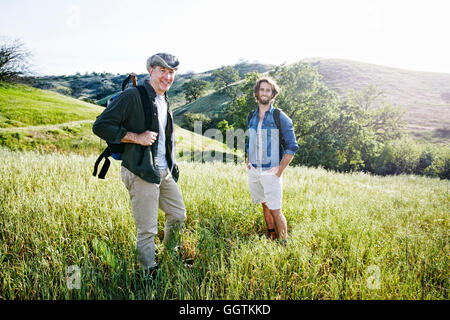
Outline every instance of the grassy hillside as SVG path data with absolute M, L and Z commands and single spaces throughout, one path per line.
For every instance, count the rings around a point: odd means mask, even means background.
M 106 147 L 106 143 L 92 133 L 92 125 L 95 118 L 105 109 L 99 106 L 80 101 L 51 91 L 37 89 L 23 85 L 4 85 L 0 86 L 0 145 L 11 150 L 37 150 L 43 152 L 51 152 L 74 153 L 83 155 L 98 154 Z M 175 131 L 176 137 L 177 155 L 180 159 L 189 158 L 197 151 L 208 152 L 218 152 L 242 155 L 226 147 L 223 143 L 197 135 L 191 132 L 176 126 Z
M 450 142 L 450 75 L 437 73 L 411 71 L 392 68 L 347 60 L 314 58 L 301 60 L 316 67 L 323 78 L 324 83 L 331 89 L 335 91 L 341 96 L 345 95 L 352 89 L 358 91 L 370 85 L 374 85 L 384 93 L 379 100 L 389 102 L 395 105 L 406 107 L 407 111 L 404 118 L 408 124 L 407 130 L 416 138 L 431 142 L 446 143 Z M 182 122 L 182 113 L 188 112 L 197 113 L 202 113 L 210 117 L 221 116 L 221 111 L 228 100 L 226 96 L 210 93 L 199 100 L 183 106 L 178 110 L 177 117 L 178 123 Z
M 205 95 L 193 102 L 185 105 L 174 110 L 174 115 L 175 121 L 179 124 L 181 124 L 183 120 L 183 116 L 186 112 L 195 113 L 201 113 L 206 115 L 211 118 L 224 118 L 224 108 L 230 100 L 226 94 L 214 91 Z
M 431 142 L 441 142 L 448 143 L 450 139 L 450 74 L 410 71 L 348 60 L 336 59 L 309 58 L 302 60 L 317 67 L 326 85 L 341 95 L 346 94 L 350 89 L 359 90 L 369 85 L 374 85 L 383 91 L 385 100 L 394 104 L 407 107 L 405 118 L 408 124 L 408 131 L 417 138 L 422 138 Z M 30 79 L 34 85 L 41 88 L 50 89 L 69 94 L 77 98 L 95 100 L 100 104 L 104 103 L 109 96 L 120 91 L 120 85 L 127 75 L 115 75 L 108 73 L 93 73 L 83 75 L 79 74 L 70 76 L 50 76 Z M 183 83 L 192 77 L 212 82 L 211 74 L 214 70 L 205 72 L 178 74 L 172 87 L 169 92 L 172 108 L 176 109 L 182 106 L 184 111 L 205 113 L 209 116 L 219 110 L 224 101 L 220 96 L 210 96 L 208 103 L 200 102 L 187 105 L 182 90 Z M 269 70 L 274 66 L 255 63 L 242 62 L 234 66 L 238 71 L 241 78 L 248 72 L 255 71 L 262 73 Z M 213 93 L 211 86 L 206 95 Z M 139 78 L 145 77 L 142 73 Z
M 450 74 L 412 71 L 347 60 L 335 59 L 309 58 L 304 60 L 317 68 L 327 86 L 341 95 L 346 94 L 350 89 L 359 90 L 369 85 L 373 85 L 382 90 L 385 101 L 406 107 L 407 111 L 404 118 L 408 122 L 409 131 L 417 137 L 435 138 L 438 140 L 442 138 L 450 142 Z
M 13 85 L 4 83 L 0 83 L 0 128 L 33 126 L 58 124 L 75 121 L 93 119 L 103 109 L 97 106 L 56 93 L 49 91 L 37 89 L 29 86 L 17 84 Z
M 179 183 L 187 209 L 187 220 L 183 231 L 182 257 L 195 259 L 191 269 L 185 268 L 173 253 L 165 251 L 162 245 L 164 214 L 160 212 L 156 251 L 162 268 L 153 282 L 140 273 L 135 248 L 135 228 L 127 191 L 120 181 L 119 166 L 114 161 L 106 181 L 92 178 L 91 171 L 95 156 L 44 154 L 33 152 L 14 152 L 0 149 L 0 179 L 0 298 L 8 299 L 263 299 L 449 299 L 448 232 L 448 181 L 413 176 L 377 177 L 364 174 L 337 174 L 320 169 L 288 168 L 283 175 L 284 192 L 283 209 L 288 223 L 289 241 L 285 247 L 265 239 L 265 225 L 260 206 L 252 204 L 247 185 L 245 167 L 219 163 L 205 164 L 182 162 Z M 75 267 L 79 273 L 71 273 Z
M 34 150 L 45 152 L 74 153 L 82 155 L 99 154 L 107 147 L 106 143 L 92 133 L 92 128 L 93 120 L 87 120 L 53 125 L 33 127 L 0 129 L 0 145 L 14 151 L 26 151 Z M 243 156 L 242 152 L 238 152 L 229 148 L 223 143 L 219 141 L 207 138 L 175 125 L 176 144 L 177 158 L 180 160 L 193 158 L 196 151 L 204 152 L 205 159 L 210 152 L 219 152 L 223 154 L 232 154 L 241 157 Z
M 92 73 L 56 76 L 28 77 L 26 80 L 33 86 L 37 88 L 55 91 L 59 93 L 66 94 L 81 100 L 94 101 L 100 105 L 106 104 L 107 99 L 121 90 L 122 83 L 128 74 L 114 74 L 105 72 L 99 73 L 94 72 Z M 176 108 L 186 103 L 181 88 L 184 82 L 188 80 L 192 77 L 210 82 L 214 81 L 211 76 L 214 70 L 198 73 L 191 72 L 181 73 L 177 73 L 174 83 L 168 93 L 171 98 L 172 108 Z M 241 78 L 247 73 L 252 71 L 265 72 L 274 66 L 257 63 L 253 63 L 242 61 L 233 66 L 238 72 Z M 148 75 L 147 73 L 138 74 L 138 79 L 141 79 Z

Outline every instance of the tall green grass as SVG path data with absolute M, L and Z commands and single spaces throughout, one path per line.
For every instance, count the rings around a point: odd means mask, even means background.
M 90 176 L 95 156 L 44 154 L 36 152 L 16 152 L 0 149 L 0 298 L 7 299 L 355 299 L 449 299 L 448 237 L 449 189 L 448 181 L 414 176 L 376 177 L 363 174 L 338 174 L 320 169 L 288 168 L 283 175 L 284 192 L 283 211 L 288 221 L 289 241 L 286 247 L 265 238 L 265 225 L 260 206 L 251 203 L 246 181 L 245 167 L 212 162 L 206 164 L 182 162 L 179 184 L 186 204 L 188 216 L 182 236 L 184 258 L 194 258 L 194 264 L 190 270 L 162 245 L 164 214 L 160 212 L 157 252 L 161 267 L 155 280 L 151 281 L 139 270 L 135 246 L 135 227 L 127 191 L 120 180 L 119 163 L 114 161 L 106 180 L 99 180 Z M 78 268 L 80 277 L 79 287 L 72 287 L 75 274 L 69 270 L 70 265 Z

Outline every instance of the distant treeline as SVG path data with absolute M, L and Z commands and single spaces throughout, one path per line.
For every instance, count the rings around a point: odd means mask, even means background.
M 73 75 L 30 77 L 26 78 L 27 82 L 34 87 L 41 89 L 52 90 L 62 94 L 68 95 L 88 102 L 95 103 L 120 91 L 123 80 L 127 77 L 127 74 L 114 74 L 106 72 L 94 72 L 81 74 L 79 72 Z M 168 93 L 172 95 L 182 94 L 181 87 L 176 85 L 177 82 L 183 82 L 195 76 L 199 77 L 208 82 L 212 82 L 213 78 L 209 74 L 213 71 L 200 74 L 196 74 L 191 71 L 177 74 L 175 80 L 174 85 Z M 273 66 L 256 63 L 251 63 L 242 61 L 234 66 L 234 68 L 242 79 L 246 73 L 253 71 L 264 72 L 272 68 Z M 148 74 L 138 74 L 138 79 L 144 78 Z
M 127 77 L 125 75 L 106 73 L 99 73 L 93 72 L 84 74 L 76 73 L 75 75 L 57 76 L 34 77 L 28 79 L 31 85 L 37 88 L 55 91 L 59 93 L 71 96 L 78 99 L 93 103 L 103 98 L 121 90 L 122 81 Z

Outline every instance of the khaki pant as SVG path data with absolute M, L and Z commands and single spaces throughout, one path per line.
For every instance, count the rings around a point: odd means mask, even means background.
M 154 238 L 157 234 L 158 230 L 158 208 L 160 208 L 165 212 L 166 220 L 165 225 L 164 244 L 172 244 L 175 240 L 177 233 L 180 233 L 182 225 L 186 218 L 186 210 L 181 193 L 176 183 L 173 179 L 168 169 L 164 170 L 160 170 L 161 180 L 160 184 L 150 183 L 142 179 L 131 172 L 126 168 L 122 166 L 121 171 L 122 180 L 129 192 L 131 201 L 131 205 L 137 229 L 137 247 L 140 264 L 144 268 L 150 268 L 156 266 L 155 257 L 155 251 Z

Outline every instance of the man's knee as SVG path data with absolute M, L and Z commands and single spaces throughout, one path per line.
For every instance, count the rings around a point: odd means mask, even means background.
M 179 210 L 177 217 L 178 217 L 178 221 L 182 223 L 183 222 L 185 221 L 187 216 L 186 211 L 187 211 L 185 206 L 184 201 L 183 203 Z
M 272 216 L 277 217 L 282 216 L 281 209 L 277 209 L 273 210 L 270 210 L 270 211 L 272 215 Z
M 167 220 L 171 222 L 169 223 L 176 224 L 174 223 L 180 224 L 185 223 L 183 222 L 187 219 L 186 210 L 183 206 L 183 209 L 181 209 L 175 212 L 169 213 L 167 215 Z
M 184 223 L 187 217 L 186 213 L 186 209 L 184 209 L 184 210 L 181 215 L 180 215 L 178 220 L 180 223 Z
M 137 233 L 137 240 L 138 242 L 142 242 L 151 241 L 157 234 L 157 229 L 153 229 L 151 230 L 138 230 Z

